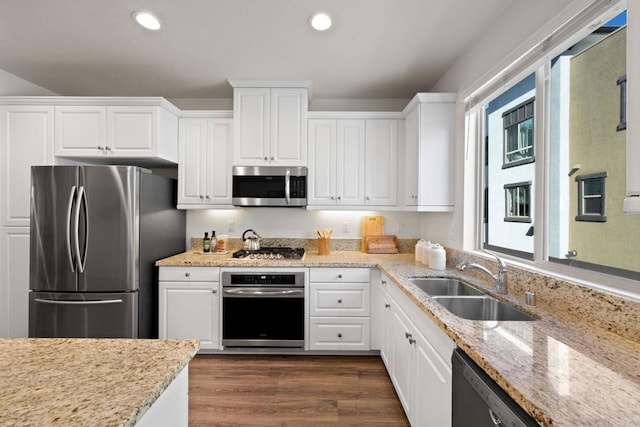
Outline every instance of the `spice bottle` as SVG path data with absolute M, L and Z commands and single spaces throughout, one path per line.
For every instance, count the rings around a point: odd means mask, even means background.
M 211 248 L 211 241 L 207 232 L 204 233 L 203 244 L 203 252 L 207 253 L 210 252 Z

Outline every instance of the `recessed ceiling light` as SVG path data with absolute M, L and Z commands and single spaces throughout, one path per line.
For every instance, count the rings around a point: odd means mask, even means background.
M 151 30 L 157 30 L 161 27 L 159 20 L 155 16 L 148 12 L 137 11 L 132 14 L 133 19 L 140 25 L 145 28 Z
M 331 16 L 326 13 L 317 13 L 313 15 L 309 19 L 310 24 L 315 30 L 320 31 L 324 31 L 330 28 L 332 24 Z

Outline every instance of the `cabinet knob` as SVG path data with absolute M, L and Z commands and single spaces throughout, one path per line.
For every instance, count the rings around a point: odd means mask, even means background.
M 407 332 L 405 332 L 405 336 L 407 339 L 411 339 L 412 336 L 413 335 Z
M 214 294 L 218 293 L 217 292 L 217 289 L 213 289 L 212 292 Z
M 387 282 L 386 280 L 382 280 L 381 282 L 384 286 L 385 284 L 386 286 Z
M 334 196 L 330 196 L 330 200 L 334 200 L 336 198 Z
M 105 150 L 108 151 L 112 150 L 111 149 L 109 146 L 105 146 Z
M 344 276 L 342 274 L 338 274 L 338 278 L 340 279 Z
M 206 199 L 209 200 L 210 198 L 210 196 L 208 195 L 206 195 Z
M 416 340 L 411 338 L 409 338 L 409 344 L 412 345 L 416 342 Z
M 372 199 L 368 196 L 367 195 L 366 200 L 370 200 Z
M 337 198 L 338 200 L 342 200 L 340 199 L 343 197 L 339 196 Z
M 101 150 L 105 149 L 101 146 L 97 146 L 97 149 Z
M 202 200 L 205 198 L 203 197 L 205 196 L 201 195 L 198 197 Z
M 383 304 L 386 306 L 384 307 L 388 309 L 389 307 L 390 309 L 390 304 L 388 303 Z
M 272 161 L 276 160 L 275 159 L 275 157 L 273 156 L 269 159 Z
M 185 275 L 185 277 L 190 277 L 190 273 L 188 272 L 186 272 Z
M 338 338 L 342 338 L 342 333 L 339 333 L 337 334 Z
M 342 299 L 338 299 L 338 304 L 342 304 L 343 300 L 342 302 Z
M 263 160 L 267 161 L 268 159 L 268 157 L 266 156 L 264 156 Z

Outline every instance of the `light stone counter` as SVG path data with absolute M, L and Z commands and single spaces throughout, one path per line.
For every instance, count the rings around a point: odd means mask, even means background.
M 131 426 L 135 424 L 189 362 L 199 349 L 199 340 L 139 340 L 117 339 L 53 339 L 0 339 L 0 426 L 124 426 Z
M 334 251 L 330 255 L 320 256 L 315 252 L 308 251 L 303 261 L 244 261 L 228 260 L 229 255 L 201 255 L 195 252 L 189 252 L 159 261 L 159 266 L 288 267 L 378 267 L 406 294 L 513 398 L 543 426 L 608 426 L 625 427 L 640 426 L 640 345 L 631 331 L 626 338 L 624 324 L 618 329 L 619 335 L 599 326 L 587 316 L 577 317 L 567 315 L 559 298 L 571 298 L 569 293 L 558 292 L 552 304 L 539 307 L 523 307 L 522 301 L 513 295 L 497 295 L 485 280 L 479 280 L 455 270 L 433 271 L 414 261 L 414 254 L 382 255 L 370 255 L 354 251 Z M 535 322 L 497 322 L 464 320 L 452 314 L 407 280 L 412 276 L 445 276 L 461 278 L 493 295 L 540 317 Z M 584 312 L 600 310 L 596 305 L 602 297 L 581 299 Z M 622 321 L 637 323 L 638 304 L 630 303 L 631 313 L 621 317 Z M 629 331 L 637 330 L 637 324 L 627 324 Z

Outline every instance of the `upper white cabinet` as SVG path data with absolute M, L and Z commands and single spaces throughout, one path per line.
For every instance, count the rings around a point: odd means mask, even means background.
M 245 165 L 307 166 L 307 116 L 309 97 L 309 83 L 305 82 L 284 82 L 276 88 L 274 82 L 260 81 L 245 81 L 233 80 L 229 82 L 234 88 L 234 165 Z
M 179 122 L 178 201 L 178 208 L 202 208 L 226 206 L 231 206 L 231 196 L 232 186 L 230 169 L 231 165 L 231 155 L 233 147 L 233 118 L 204 118 L 181 118 Z
M 144 101 L 139 99 L 123 100 L 111 100 L 107 102 L 123 105 L 105 105 L 100 99 L 86 98 L 73 102 L 66 100 L 63 105 L 55 105 L 55 155 L 59 157 L 93 159 L 109 163 L 117 163 L 119 159 L 143 159 L 158 163 L 176 163 L 178 159 L 177 139 L 178 135 L 177 109 L 161 98 Z M 134 105 L 138 102 L 145 105 Z M 91 105 L 82 105 L 83 102 Z
M 398 119 L 331 118 L 315 118 L 309 120 L 309 159 L 308 202 L 309 206 L 339 206 L 350 207 L 373 206 L 397 206 L 397 163 L 398 141 Z
M 49 165 L 53 163 L 54 108 L 50 106 L 9 105 L 0 107 L 0 169 L 2 176 L 0 187 L 0 210 L 2 226 L 28 226 L 30 214 L 30 167 L 36 165 Z
M 454 210 L 454 164 L 453 160 L 454 150 L 454 144 L 455 94 L 441 93 L 421 93 L 416 95 L 404 110 L 405 117 L 405 135 L 404 176 L 405 184 L 404 205 L 412 210 L 441 212 Z

